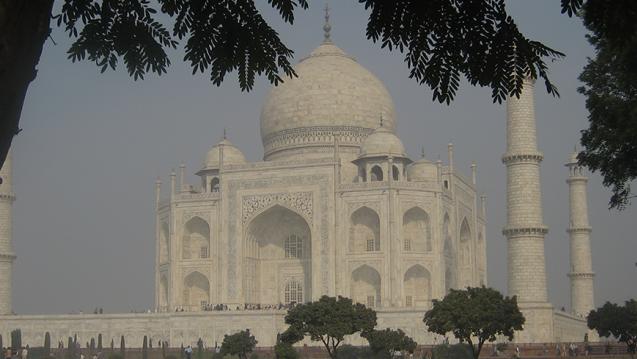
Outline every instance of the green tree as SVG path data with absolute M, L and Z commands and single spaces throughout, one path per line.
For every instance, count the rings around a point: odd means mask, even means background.
M 45 358 L 49 358 L 50 357 L 51 345 L 51 339 L 50 334 L 48 331 L 45 333 L 44 346 L 44 356 Z M 0 346 L 1 348 L 1 343 Z
M 359 303 L 353 304 L 351 299 L 339 296 L 335 297 L 322 296 L 318 301 L 298 305 L 290 309 L 285 318 L 285 322 L 290 326 L 281 336 L 281 340 L 292 344 L 301 340 L 306 336 L 310 337 L 312 341 L 318 341 L 322 342 L 331 358 L 336 359 L 338 348 L 345 336 L 360 332 L 362 336 L 374 329 L 376 322 L 376 313 L 372 310 Z
M 394 358 L 396 352 L 401 352 L 406 351 L 412 354 L 417 345 L 415 341 L 404 333 L 401 329 L 394 330 L 387 328 L 384 330 L 373 330 L 365 334 L 364 336 L 368 341 L 371 349 L 373 353 L 382 355 L 389 358 Z
M 503 297 L 501 293 L 494 289 L 483 287 L 468 288 L 464 290 L 452 290 L 441 300 L 433 300 L 433 308 L 426 312 L 423 320 L 429 331 L 442 335 L 452 332 L 459 341 L 469 344 L 474 358 L 478 359 L 483 344 L 488 341 L 492 342 L 496 340 L 496 336 L 501 335 L 513 340 L 515 330 L 522 330 L 525 319 L 518 307 L 516 297 Z
M 607 302 L 601 307 L 591 311 L 588 316 L 587 321 L 589 328 L 597 331 L 600 337 L 609 337 L 611 335 L 627 345 L 627 349 L 629 353 L 634 356 L 637 348 L 637 301 L 633 299 L 625 302 L 625 306 L 620 306 L 614 303 Z
M 274 347 L 274 351 L 276 359 L 296 359 L 300 358 L 298 353 L 290 343 L 285 342 L 278 340 Z
M 612 208 L 623 209 L 635 195 L 630 185 L 637 177 L 637 22 L 628 20 L 637 18 L 637 2 L 629 0 L 610 1 L 600 0 L 587 0 L 580 13 L 586 27 L 591 33 L 586 37 L 595 49 L 595 58 L 590 58 L 579 78 L 585 84 L 577 90 L 586 97 L 589 125 L 588 129 L 582 131 L 581 142 L 583 149 L 578 157 L 580 163 L 593 171 L 598 171 L 602 174 L 604 186 L 612 188 L 612 195 L 608 204 Z
M 11 331 L 11 347 L 13 351 L 15 351 L 19 350 L 22 346 L 22 340 L 21 331 L 20 329 L 16 329 Z
M 257 341 L 253 335 L 251 335 L 250 331 L 251 330 L 247 329 L 231 335 L 224 335 L 224 339 L 221 346 L 220 353 L 225 356 L 226 355 L 235 355 L 242 359 L 247 359 L 247 355 L 253 351 L 256 346 Z
M 142 354 L 142 359 L 148 359 L 148 339 L 146 335 L 143 337 Z
M 75 358 L 75 354 L 76 348 L 72 337 L 68 337 L 67 350 L 67 358 L 69 359 L 73 359 Z
M 125 359 L 126 355 L 125 354 L 125 339 L 123 335 L 122 334 L 120 341 L 120 357 L 121 355 L 122 359 Z
M 101 333 L 98 334 L 97 349 L 100 353 L 101 352 L 103 348 L 103 346 L 102 342 L 103 338 Z
M 204 355 L 204 344 L 202 339 L 200 337 L 197 342 L 197 353 L 196 355 L 197 359 L 203 359 Z

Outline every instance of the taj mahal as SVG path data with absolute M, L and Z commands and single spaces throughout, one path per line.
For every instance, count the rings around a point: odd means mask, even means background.
M 15 198 L 11 188 L 11 158 L 7 160 L 0 174 L 3 180 L 0 186 L 0 333 L 7 339 L 11 330 L 21 328 L 24 342 L 39 345 L 48 331 L 55 342 L 76 334 L 82 343 L 101 333 L 107 342 L 124 334 L 133 347 L 144 335 L 176 345 L 194 343 L 200 338 L 221 342 L 223 335 L 250 327 L 262 347 L 275 344 L 276 334 L 284 330 L 285 305 L 316 300 L 323 295 L 343 295 L 378 311 L 378 328 L 400 328 L 421 344 L 433 344 L 434 336 L 426 331 L 421 318 L 434 299 L 441 299 L 450 289 L 487 285 L 485 196 L 480 193 L 474 164 L 468 177 L 454 167 L 454 148 L 450 143 L 446 161 L 409 157 L 395 130 L 397 121 L 392 98 L 381 81 L 331 41 L 327 23 L 324 41 L 294 67 L 298 76 L 272 88 L 261 109 L 260 126 L 264 160 L 251 163 L 226 135 L 208 151 L 196 173 L 201 182 L 186 184 L 185 165 L 170 174 L 170 184 L 156 183 L 155 312 L 85 315 L 11 315 L 11 269 L 16 256 L 12 248 L 11 207 Z M 594 308 L 590 240 L 586 193 L 587 179 L 574 156 L 569 158 L 565 174 L 570 190 L 570 247 L 572 312 L 557 311 L 547 299 L 544 242 L 548 229 L 543 223 L 539 169 L 544 155 L 537 148 L 532 81 L 527 81 L 520 97 L 508 99 L 506 149 L 501 160 L 507 170 L 507 223 L 502 232 L 508 243 L 508 295 L 515 295 L 526 318 L 525 329 L 515 336 L 518 342 L 579 341 L 588 331 L 583 316 Z M 230 310 L 208 310 L 218 304 Z

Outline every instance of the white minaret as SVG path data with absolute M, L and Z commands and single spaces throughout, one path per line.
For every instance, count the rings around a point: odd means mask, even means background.
M 594 274 L 592 270 L 590 239 L 591 228 L 589 224 L 587 202 L 587 185 L 588 179 L 583 173 L 583 168 L 578 165 L 577 154 L 575 151 L 565 166 L 569 168 L 569 176 L 566 181 L 569 186 L 569 199 L 570 211 L 568 232 L 570 239 L 570 270 L 569 276 L 571 287 L 571 310 L 575 315 L 586 317 L 591 310 L 595 309 L 593 284 Z
M 15 196 L 12 190 L 11 154 L 9 153 L 0 172 L 0 315 L 12 314 L 12 271 L 13 263 L 16 257 L 13 251 L 12 238 L 12 204 L 15 199 Z
M 549 342 L 553 340 L 552 306 L 548 303 L 547 294 L 544 240 L 548 230 L 543 221 L 540 181 L 540 164 L 544 156 L 537 150 L 536 127 L 534 108 L 534 81 L 525 79 L 523 89 L 519 98 L 511 97 L 507 99 L 507 150 L 502 158 L 507 170 L 507 223 L 503 231 L 508 243 L 508 294 L 517 296 L 519 305 L 527 320 L 524 327 L 524 332 L 515 337 L 519 342 Z

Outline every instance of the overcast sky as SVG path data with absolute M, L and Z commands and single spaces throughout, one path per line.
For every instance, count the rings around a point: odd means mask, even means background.
M 220 140 L 224 126 L 231 141 L 253 161 L 261 160 L 263 153 L 259 132 L 259 111 L 270 86 L 265 79 L 258 79 L 254 91 L 242 94 L 232 73 L 219 89 L 204 75 L 192 76 L 180 50 L 172 53 L 172 66 L 167 75 L 134 82 L 124 71 L 101 73 L 93 63 L 72 64 L 65 56 L 70 42 L 62 31 L 54 29 L 52 35 L 57 44 L 47 41 L 39 66 L 38 78 L 30 86 L 22 115 L 20 135 L 15 138 L 13 149 L 16 201 L 14 205 L 14 246 L 18 257 L 14 267 L 14 310 L 18 313 L 66 313 L 103 307 L 106 312 L 125 312 L 153 307 L 154 269 L 154 180 L 159 175 L 167 185 L 169 171 L 185 161 L 190 183 L 199 183 L 194 175 L 209 148 Z M 505 222 L 505 168 L 500 159 L 505 150 L 505 106 L 492 103 L 489 90 L 472 88 L 465 84 L 451 106 L 431 102 L 431 91 L 408 78 L 408 70 L 400 54 L 388 52 L 365 38 L 366 11 L 357 1 L 332 1 L 332 40 L 382 80 L 393 97 L 397 113 L 398 133 L 412 158 L 418 158 L 421 145 L 432 160 L 440 155 L 445 163 L 447 142 L 454 142 L 456 167 L 468 175 L 471 161 L 478 163 L 478 188 L 488 196 L 488 276 L 490 285 L 506 292 L 506 239 L 500 234 Z M 577 77 L 592 50 L 584 38 L 585 31 L 580 21 L 561 15 L 558 0 L 518 1 L 508 1 L 508 8 L 525 34 L 567 54 L 566 60 L 550 63 L 551 76 L 563 96 L 554 99 L 537 85 L 536 105 L 539 145 L 545 156 L 541 169 L 545 223 L 550 227 L 546 240 L 546 257 L 550 300 L 557 307 L 569 307 L 568 253 L 568 190 L 564 165 L 588 120 L 583 97 L 575 91 L 579 84 Z M 610 192 L 602 186 L 600 176 L 593 174 L 589 183 L 589 194 L 596 304 L 637 297 L 635 285 L 637 242 L 635 235 L 636 204 L 621 213 L 606 209 Z M 299 60 L 322 42 L 323 1 L 313 0 L 310 10 L 298 12 L 295 26 L 284 25 L 269 9 L 266 14 Z

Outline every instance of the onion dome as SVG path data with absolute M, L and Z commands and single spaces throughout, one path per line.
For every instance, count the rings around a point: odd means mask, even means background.
M 385 127 L 392 132 L 395 128 L 395 114 L 393 101 L 387 90 L 380 80 L 334 44 L 326 37 L 325 41 L 294 67 L 297 77 L 284 79 L 284 82 L 272 88 L 262 108 L 260 119 L 262 140 L 265 152 L 264 156 L 265 160 L 290 158 L 316 153 L 331 155 L 336 137 L 341 149 L 356 153 L 361 143 L 378 125 L 378 116 L 383 113 L 385 120 Z

